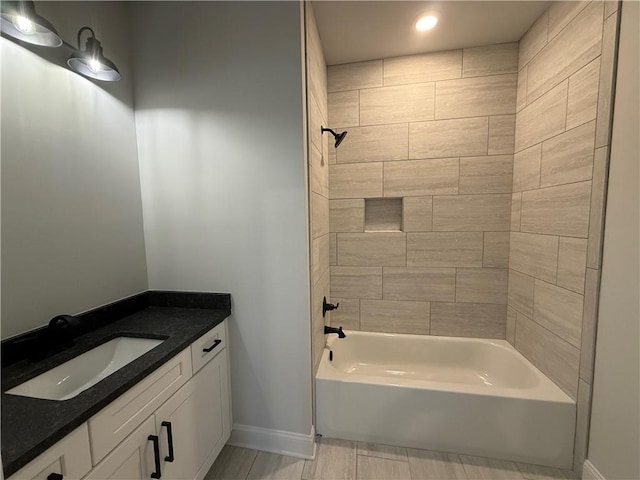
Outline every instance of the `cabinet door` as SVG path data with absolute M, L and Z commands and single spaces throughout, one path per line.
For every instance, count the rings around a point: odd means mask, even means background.
M 148 437 L 156 434 L 154 417 L 152 415 L 128 437 L 109 454 L 86 476 L 83 480 L 136 480 L 151 479 L 151 474 L 155 471 L 154 452 L 153 444 Z
M 190 347 L 186 349 L 163 365 L 104 408 L 89 420 L 89 433 L 91 441 L 91 452 L 93 464 L 98 464 L 106 455 L 132 432 L 175 392 L 191 378 L 192 374 Z
M 89 436 L 86 422 L 80 427 L 54 445 L 9 478 L 8 480 L 45 480 L 52 474 L 61 474 L 65 480 L 80 479 L 91 469 L 91 460 L 89 448 Z
M 159 409 L 155 413 L 157 431 L 160 438 L 163 477 L 174 480 L 191 480 L 203 477 L 228 439 L 230 431 L 227 352 L 223 351 L 207 364 Z M 166 422 L 170 423 L 174 458 L 172 462 L 165 460 L 169 455 L 169 426 Z

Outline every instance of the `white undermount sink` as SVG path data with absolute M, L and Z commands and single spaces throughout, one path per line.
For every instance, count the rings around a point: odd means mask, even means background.
M 160 344 L 163 340 L 127 337 L 118 337 L 99 346 L 64 363 L 6 392 L 11 394 L 44 399 L 57 400 L 66 400 L 74 397 L 144 354 Z

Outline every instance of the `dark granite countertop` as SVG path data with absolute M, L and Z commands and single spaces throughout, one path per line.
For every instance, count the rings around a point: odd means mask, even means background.
M 116 321 L 84 334 L 75 339 L 75 345 L 69 349 L 37 363 L 29 363 L 23 360 L 2 369 L 2 396 L 1 451 L 5 478 L 7 478 L 83 423 L 138 382 L 186 348 L 198 338 L 220 323 L 231 314 L 229 295 L 220 295 L 224 299 L 212 308 L 192 308 L 161 306 L 150 306 Z M 158 346 L 75 397 L 62 401 L 47 400 L 6 394 L 4 392 L 111 339 L 120 336 L 126 336 L 165 339 Z M 154 304 L 172 304 L 160 301 Z

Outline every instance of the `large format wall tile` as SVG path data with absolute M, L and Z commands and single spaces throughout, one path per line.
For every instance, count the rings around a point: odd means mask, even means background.
M 323 162 L 322 153 L 312 144 L 310 144 L 309 172 L 310 184 L 310 190 L 323 196 L 329 198 L 328 173 L 328 165 L 325 160 Z
M 527 97 L 529 102 L 539 97 L 555 85 L 577 71 L 597 57 L 601 52 L 603 20 L 603 2 L 590 2 L 592 3 L 573 19 L 528 65 L 527 80 Z
M 455 295 L 455 268 L 428 268 L 406 267 L 383 267 L 383 299 L 389 300 L 432 301 L 454 301 Z
M 539 188 L 540 184 L 540 170 L 542 151 L 542 144 L 538 144 L 519 152 L 514 155 L 513 176 L 513 191 L 517 192 Z
M 329 264 L 332 265 L 336 265 L 337 263 L 337 234 L 335 233 L 330 233 L 329 236 Z
M 518 75 L 517 91 L 516 110 L 518 112 L 524 108 L 527 104 L 526 97 L 527 69 L 526 66 L 521 69 Z
M 330 228 L 330 232 L 364 232 L 364 210 L 365 204 L 364 199 L 338 199 L 329 201 Z
M 447 157 L 485 155 L 488 151 L 488 131 L 489 123 L 488 118 L 469 118 L 412 123 L 409 127 L 409 158 L 413 159 Z
M 370 162 L 390 160 L 399 160 L 406 159 L 408 154 L 408 128 L 406 124 L 354 127 L 348 129 L 348 135 L 337 150 L 337 163 L 343 163 Z
M 323 115 L 318 105 L 318 101 L 313 94 L 308 96 L 308 131 L 309 139 L 314 147 L 319 151 L 322 152 L 323 146 L 323 135 L 321 132 L 321 128 L 326 118 Z
M 577 182 L 591 179 L 593 167 L 595 121 L 592 121 L 543 142 L 542 147 L 540 182 L 541 187 Z
M 363 331 L 420 334 L 428 334 L 430 326 L 430 302 L 401 301 L 379 300 L 361 300 L 361 327 Z
M 323 330 L 324 322 L 330 322 L 330 315 L 325 319 L 322 315 L 322 304 L 324 296 L 330 301 L 330 274 L 328 268 L 314 284 L 312 290 L 312 306 L 313 344 L 314 366 L 317 369 L 324 347 L 325 341 L 325 336 Z
M 548 11 L 545 11 L 536 21 L 519 42 L 519 69 L 521 69 L 547 44 L 548 28 Z
M 483 250 L 483 232 L 431 232 L 429 233 L 407 233 L 407 266 L 442 267 L 482 267 Z
M 491 116 L 489 120 L 489 128 L 488 151 L 488 155 L 508 154 L 513 155 L 515 138 L 515 115 L 507 115 Z
M 536 279 L 534 289 L 534 312 L 533 317 L 534 321 L 546 328 L 574 346 L 580 349 L 583 307 L 583 296 L 560 287 L 541 281 Z
M 475 303 L 506 304 L 507 302 L 508 270 L 504 269 L 490 268 L 458 268 L 456 275 L 456 302 Z
M 449 79 L 460 78 L 462 73 L 462 50 L 455 50 L 451 51 L 439 52 L 384 59 L 384 86 L 426 82 Z
M 360 90 L 360 125 L 366 125 L 393 124 L 394 123 L 434 120 L 435 82 L 393 86 Z
M 553 185 L 560 185 L 567 183 L 579 182 L 583 180 L 590 180 L 593 167 L 593 141 L 596 127 L 595 120 L 561 134 L 542 143 L 542 164 L 540 172 L 540 186 L 545 187 Z
M 510 223 L 511 194 L 491 194 L 489 195 L 463 195 L 435 196 L 433 200 L 433 231 L 509 231 Z
M 360 267 L 330 266 L 331 280 L 331 289 L 332 295 L 336 297 L 382 299 L 382 267 Z
M 324 321 L 321 310 L 322 298 L 330 296 L 330 245 L 328 199 L 329 195 L 328 184 L 328 147 L 327 138 L 321 134 L 321 126 L 326 124 L 328 107 L 327 102 L 327 91 L 326 66 L 313 11 L 310 7 L 305 13 L 308 27 L 306 31 L 307 48 L 306 52 L 307 80 L 307 149 L 310 227 L 310 275 L 312 308 L 311 313 L 312 338 L 311 350 L 315 372 L 319 364 L 325 341 L 323 330 Z
M 506 333 L 506 339 L 511 345 L 515 346 L 515 338 L 516 322 L 517 314 L 516 310 L 507 305 Z
M 510 232 L 484 232 L 483 261 L 483 267 L 496 268 L 508 268 L 509 254 L 509 246 Z
M 531 318 L 533 317 L 534 278 L 518 272 L 514 270 L 509 270 L 508 281 L 508 304 L 516 310 Z
M 537 190 L 524 192 L 522 198 L 521 225 L 521 231 L 554 235 L 572 236 L 586 238 L 588 234 L 591 187 L 591 181 L 558 186 L 543 188 Z
M 599 268 L 601 263 L 604 219 L 604 206 L 606 189 L 608 176 L 607 173 L 607 159 L 608 151 L 607 147 L 596 148 L 594 159 L 594 163 L 591 198 L 588 241 L 587 265 L 590 268 Z
M 600 71 L 600 59 L 597 58 L 570 77 L 569 82 L 566 128 L 568 130 L 595 119 L 597 110 L 599 77 Z
M 617 15 L 612 15 L 607 18 L 604 23 L 602 46 L 601 66 L 600 70 L 599 89 L 597 111 L 596 141 L 595 146 L 599 147 L 609 144 L 609 139 L 611 116 L 611 107 L 613 80 L 613 70 L 615 59 L 616 31 Z
M 432 196 L 425 196 L 423 197 L 403 197 L 403 231 L 408 232 L 432 231 Z
M 441 332 L 449 331 L 456 335 L 504 338 L 506 333 L 506 311 L 512 208 L 513 160 L 518 82 L 518 43 L 451 51 L 426 54 L 369 62 L 329 67 L 329 107 L 332 126 L 350 133 L 338 149 L 327 148 L 331 205 L 331 222 L 328 238 L 333 298 L 348 302 L 343 319 L 334 311 L 332 321 L 339 320 L 359 329 L 429 334 L 429 302 L 439 302 Z M 512 315 L 511 342 L 515 333 L 515 309 Z M 436 109 L 445 119 L 436 120 Z M 378 283 L 376 268 L 383 273 Z M 456 266 L 459 285 L 456 296 Z M 481 318 L 471 318 L 478 311 Z
M 368 164 L 330 165 L 329 170 L 330 199 L 351 198 L 382 197 L 383 171 L 383 167 L 382 163 L 366 163 Z
M 328 103 L 328 125 L 323 125 L 325 128 L 329 126 L 335 129 L 338 125 L 342 128 L 347 127 L 359 126 L 359 92 L 356 90 L 343 92 L 329 93 L 327 97 Z
M 567 237 L 559 237 L 558 267 L 557 285 L 578 293 L 584 293 L 584 287 L 586 268 L 587 246 L 587 240 Z
M 368 232 L 366 233 L 339 233 L 337 239 L 338 265 L 367 266 L 402 266 L 406 265 L 406 234 L 402 232 L 382 232 L 378 233 Z
M 511 114 L 515 113 L 517 78 L 517 74 L 507 74 L 482 77 L 467 78 L 436 82 L 436 96 L 435 119 L 444 119 Z
M 520 232 L 520 227 L 521 207 L 522 193 L 512 193 L 511 214 L 511 232 Z
M 370 61 L 330 66 L 327 69 L 327 89 L 329 93 L 363 88 L 378 87 L 383 85 L 382 81 L 383 65 L 382 59 Z
M 309 10 L 308 20 L 309 24 L 307 31 L 307 47 L 308 89 L 310 93 L 310 97 L 314 97 L 318 104 L 320 111 L 320 118 L 327 119 L 327 105 L 326 101 L 327 87 L 327 69 L 323 52 L 320 38 L 313 12 Z
M 488 75 L 494 75 L 510 73 L 517 73 L 518 69 L 518 42 L 469 48 L 463 49 L 463 77 L 474 77 Z
M 333 304 L 339 304 L 338 308 L 330 313 L 331 315 L 331 325 L 337 327 L 342 326 L 344 330 L 360 330 L 360 299 L 349 299 L 337 297 L 332 295 L 331 300 Z
M 604 16 L 607 18 L 618 10 L 618 6 L 619 0 L 604 0 L 605 8 Z
M 579 350 L 553 333 L 518 312 L 516 330 L 516 348 L 567 393 L 573 400 L 577 397 L 579 358 L 580 354 Z
M 483 338 L 491 338 L 504 339 L 506 332 L 506 305 L 447 303 L 433 302 L 431 306 L 431 334 L 449 336 L 469 336 Z
M 318 237 L 312 240 L 312 279 L 319 279 L 322 274 L 329 268 L 329 234 Z
M 558 242 L 558 236 L 540 235 L 512 232 L 510 242 L 510 268 L 546 281 L 554 283 L 556 280 L 557 262 Z
M 325 235 L 329 233 L 329 201 L 327 198 L 316 193 L 312 193 L 311 198 L 311 212 L 312 234 L 312 238 L 316 238 Z
M 548 36 L 549 40 L 553 39 L 574 17 L 580 13 L 589 2 L 591 0 L 579 0 L 577 1 L 557 1 L 552 3 L 548 10 Z
M 459 194 L 505 193 L 511 193 L 512 189 L 513 165 L 513 155 L 496 155 L 494 156 L 470 157 L 464 157 L 460 159 L 460 169 Z
M 600 280 L 600 271 L 590 268 L 586 271 L 582 326 L 582 334 L 580 350 L 580 378 L 591 384 L 593 381 L 593 372 L 596 334 L 599 302 Z
M 563 132 L 565 128 L 566 118 L 568 87 L 568 81 L 565 81 L 543 95 L 517 113 L 516 118 L 515 151 L 518 152 L 530 146 Z
M 384 195 L 389 197 L 416 196 L 457 193 L 458 189 L 459 162 L 457 158 L 449 158 L 445 159 L 435 159 L 395 162 L 384 162 Z

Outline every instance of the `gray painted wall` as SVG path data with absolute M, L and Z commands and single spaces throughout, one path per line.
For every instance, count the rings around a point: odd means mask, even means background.
M 140 2 L 133 5 L 136 115 L 150 289 L 229 291 L 233 297 L 234 316 L 229 325 L 234 423 L 307 435 L 311 432 L 311 359 L 309 305 L 309 274 L 306 206 L 300 5 L 296 2 Z
M 622 5 L 617 80 L 605 229 L 602 276 L 596 349 L 590 438 L 588 459 L 606 479 L 640 479 L 640 465 L 638 455 L 640 448 L 640 344 L 639 273 L 640 217 L 639 168 L 640 148 L 638 134 L 640 127 L 639 111 L 640 3 L 626 0 Z
M 2 221 L 2 337 L 6 338 L 47 323 L 55 314 L 80 312 L 146 290 L 147 278 L 134 113 L 132 107 L 132 74 L 130 64 L 129 26 L 124 5 L 119 2 L 38 2 L 37 11 L 52 22 L 65 40 L 74 43 L 78 27 L 92 25 L 107 55 L 118 65 L 123 77 L 120 83 L 98 85 L 64 68 L 49 62 L 8 40 L 0 39 L 2 75 L 1 89 Z

